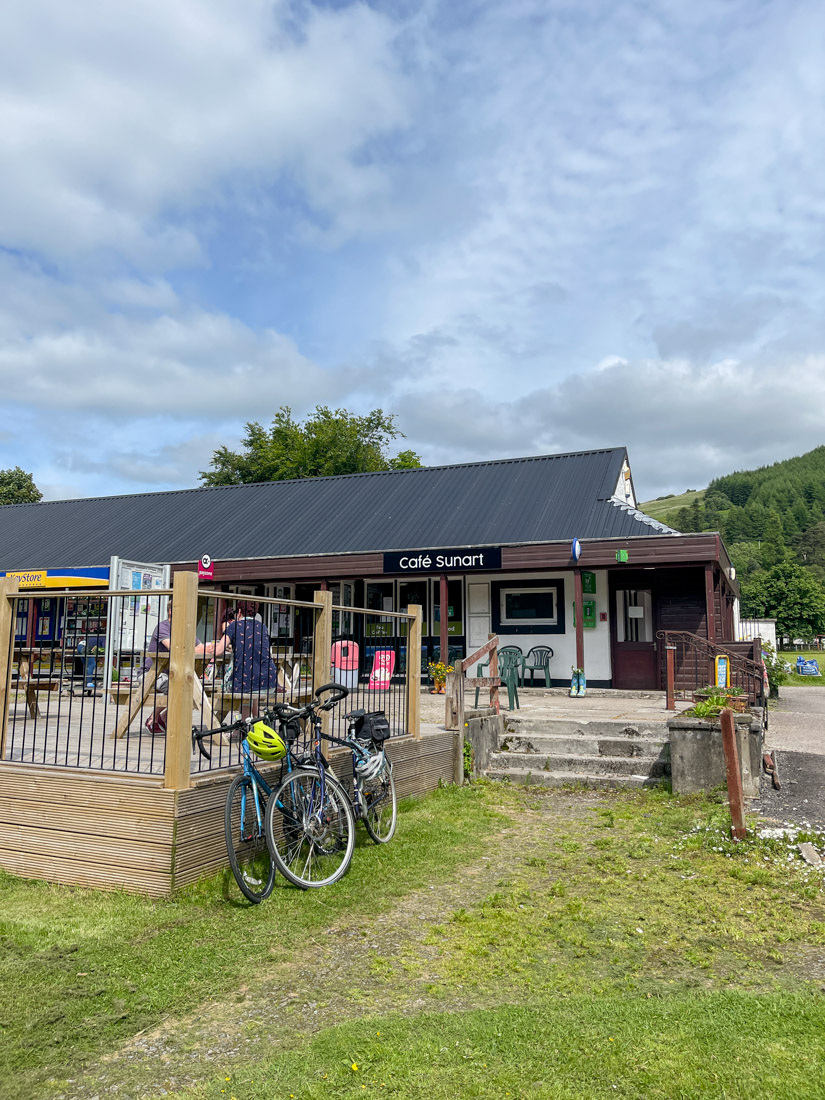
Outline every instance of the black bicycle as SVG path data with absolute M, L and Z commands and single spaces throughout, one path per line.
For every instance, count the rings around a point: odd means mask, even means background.
M 397 803 L 391 764 L 385 756 L 383 745 L 390 732 L 387 722 L 364 722 L 377 717 L 357 711 L 348 716 L 349 728 L 346 740 L 322 732 L 321 712 L 330 710 L 350 693 L 346 687 L 331 682 L 316 690 L 315 699 L 301 709 L 278 704 L 276 709 L 283 721 L 308 721 L 312 753 L 298 759 L 299 768 L 285 777 L 268 802 L 266 814 L 266 833 L 272 856 L 282 874 L 296 886 L 305 889 L 329 885 L 341 878 L 349 868 L 354 847 L 355 815 L 363 820 L 372 839 L 378 843 L 386 843 L 394 834 L 397 816 Z M 322 750 L 322 740 L 348 748 L 353 756 L 353 794 L 352 799 L 336 777 Z M 322 703 L 321 696 L 331 692 L 330 698 Z

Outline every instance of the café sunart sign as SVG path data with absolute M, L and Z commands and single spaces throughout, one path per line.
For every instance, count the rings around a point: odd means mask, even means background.
M 501 547 L 489 548 L 463 548 L 383 553 L 383 573 L 427 573 L 460 572 L 501 569 Z

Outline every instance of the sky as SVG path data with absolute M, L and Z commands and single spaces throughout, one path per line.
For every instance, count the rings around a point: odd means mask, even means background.
M 300 418 L 317 405 L 394 412 L 410 446 L 427 465 L 626 445 L 640 499 L 704 486 L 714 476 L 775 461 L 825 443 L 825 9 L 820 0 L 346 0 L 136 0 L 127 6 L 102 0 L 15 0 L 0 7 L 0 372 L 5 414 L 0 422 L 0 468 L 23 466 L 49 499 L 193 487 L 218 445 L 237 446 L 246 421 L 268 422 L 282 404 Z

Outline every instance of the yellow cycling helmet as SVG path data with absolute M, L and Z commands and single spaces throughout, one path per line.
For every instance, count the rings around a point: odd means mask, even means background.
M 246 739 L 251 749 L 260 757 L 265 760 L 274 760 L 283 759 L 287 752 L 286 744 L 277 732 L 262 721 L 257 721 L 248 732 Z

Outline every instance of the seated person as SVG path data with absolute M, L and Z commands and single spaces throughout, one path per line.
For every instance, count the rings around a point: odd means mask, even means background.
M 159 622 L 152 634 L 147 651 L 148 654 L 166 653 L 171 650 L 172 599 L 168 603 L 167 618 Z M 166 733 L 166 724 L 167 708 L 163 705 L 157 705 L 157 697 L 152 715 L 147 719 L 145 724 L 150 733 Z M 154 695 L 167 695 L 168 683 L 168 677 L 162 674 L 155 681 L 153 687 Z M 207 649 L 196 635 L 195 657 L 204 656 Z M 152 656 L 147 656 L 143 666 L 144 675 L 152 666 Z
M 251 696 L 286 690 L 278 686 L 278 669 L 270 654 L 270 640 L 267 629 L 257 616 L 259 604 L 250 600 L 240 600 L 235 607 L 229 609 L 228 617 L 224 624 L 222 636 L 213 643 L 206 643 L 205 652 L 220 658 L 231 645 L 233 661 L 231 674 L 227 689 L 233 696 L 237 696 L 242 715 L 246 717 L 255 712 L 257 703 Z

